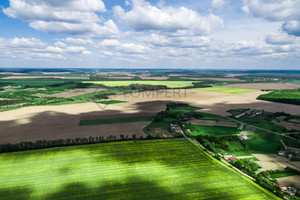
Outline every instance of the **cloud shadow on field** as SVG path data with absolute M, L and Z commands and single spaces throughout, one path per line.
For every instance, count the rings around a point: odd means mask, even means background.
M 12 199 L 21 200 L 26 200 L 30 199 L 33 189 L 29 187 L 25 186 L 15 186 L 17 187 L 1 188 L 0 189 L 0 200 L 8 200 Z
M 45 109 L 46 111 L 23 115 L 17 114 L 15 119 L 12 116 L 11 120 L 0 121 L 0 144 L 7 143 L 17 143 L 26 141 L 47 140 L 64 139 L 68 138 L 85 137 L 93 136 L 94 137 L 112 135 L 116 135 L 112 132 L 112 128 L 116 129 L 115 132 L 121 131 L 119 134 L 126 135 L 130 133 L 137 135 L 137 137 L 146 136 L 140 127 L 130 127 L 125 124 L 118 126 L 112 125 L 108 128 L 102 125 L 86 126 L 78 127 L 80 120 L 98 119 L 105 118 L 115 118 L 141 116 L 153 116 L 158 112 L 165 109 L 165 104 L 170 101 L 152 101 L 146 102 L 124 103 L 123 107 L 115 109 L 109 105 L 104 111 L 95 105 L 91 107 L 94 111 L 88 112 L 84 112 L 83 106 L 87 104 L 82 104 L 74 105 L 75 110 L 77 106 L 82 111 L 77 114 L 69 114 L 58 111 L 50 111 L 51 107 Z M 240 103 L 235 103 L 240 96 L 236 95 L 232 101 L 226 97 L 223 102 L 222 99 L 215 102 L 212 100 L 199 101 L 189 104 L 191 105 L 203 108 L 200 112 L 206 112 L 224 115 L 230 115 L 225 111 L 232 109 L 244 108 L 259 109 L 263 109 L 266 111 L 283 111 L 287 113 L 300 114 L 296 105 L 259 101 Z M 6 112 L 0 112 L 0 118 L 5 120 Z M 180 99 L 174 99 L 180 102 Z M 63 105 L 60 109 L 64 109 Z M 132 130 L 136 131 L 135 134 Z
M 101 125 L 78 127 L 80 120 L 98 119 L 105 118 L 114 118 L 140 116 L 147 116 L 154 115 L 158 112 L 165 109 L 165 104 L 171 101 L 144 101 L 138 102 L 138 97 L 136 102 L 127 102 L 121 105 L 109 105 L 104 110 L 94 105 L 83 104 L 65 105 L 69 108 L 68 106 L 74 106 L 74 109 L 79 109 L 78 114 L 68 114 L 63 112 L 64 106 L 59 107 L 62 111 L 56 108 L 56 111 L 50 111 L 52 106 L 46 107 L 44 111 L 21 115 L 18 113 L 15 118 L 11 117 L 11 120 L 4 121 L 6 116 L 6 113 L 13 112 L 19 111 L 22 112 L 21 109 L 12 111 L 0 112 L 0 118 L 4 120 L 0 122 L 0 144 L 7 143 L 17 143 L 25 141 L 34 141 L 42 139 L 48 140 L 95 136 L 96 137 L 110 135 L 112 131 Z M 293 105 L 287 104 L 262 101 L 255 100 L 256 96 L 253 94 L 249 100 L 247 94 L 229 96 L 222 98 L 218 98 L 196 101 L 189 104 L 191 105 L 203 108 L 200 112 L 206 112 L 223 115 L 230 115 L 226 111 L 231 109 L 248 108 L 269 111 L 273 112 L 282 111 L 288 113 L 300 115 L 300 112 L 297 105 Z M 120 130 L 120 134 L 126 135 L 126 129 L 124 129 L 125 123 Z M 84 106 L 92 106 L 87 109 L 93 111 L 84 111 Z M 141 134 L 145 135 L 140 127 L 138 138 Z M 174 98 L 174 101 L 184 101 L 184 99 Z M 134 131 L 138 129 L 131 127 Z M 118 126 L 114 126 L 114 128 L 118 128 Z M 121 106 L 116 108 L 115 106 Z M 29 107 L 25 109 L 30 109 Z
M 137 177 L 123 180 L 122 182 L 116 181 L 107 182 L 97 187 L 93 188 L 89 187 L 82 182 L 73 182 L 65 185 L 58 191 L 47 196 L 44 200 L 70 200 L 68 199 L 77 200 L 105 199 L 138 199 L 136 200 L 145 199 L 152 199 L 156 197 L 155 199 L 177 199 L 176 195 L 166 190 L 166 188 L 160 186 L 153 181 L 145 181 L 141 179 Z
M 79 137 L 87 137 L 91 136 L 95 137 L 111 135 L 117 135 L 105 127 L 100 125 L 92 126 L 84 126 L 80 127 L 79 124 L 80 120 L 98 119 L 105 118 L 120 118 L 127 117 L 152 116 L 162 110 L 153 110 L 150 105 L 137 104 L 134 109 L 134 112 L 127 112 L 121 109 L 117 110 L 109 109 L 109 105 L 106 110 L 102 110 L 95 105 L 95 111 L 91 112 L 85 112 L 77 114 L 69 114 L 57 111 L 46 111 L 22 116 L 16 115 L 16 119 L 4 121 L 0 121 L 0 144 L 9 143 L 13 144 L 16 143 L 28 141 L 34 142 L 38 140 L 51 140 L 71 138 L 72 139 Z M 146 137 L 142 130 L 143 127 L 140 127 L 140 130 L 135 129 L 137 133 L 134 132 L 135 128 L 127 126 L 128 130 L 133 129 L 133 134 L 137 134 L 137 137 L 141 136 Z M 124 123 L 125 129 L 120 128 L 120 134 L 126 135 L 126 126 Z M 0 117 L 5 120 L 5 112 L 0 113 Z M 111 125 L 116 129 L 119 127 Z M 165 105 L 162 106 L 164 110 Z

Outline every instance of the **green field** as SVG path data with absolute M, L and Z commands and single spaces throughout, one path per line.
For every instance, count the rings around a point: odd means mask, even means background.
M 169 88 L 178 88 L 182 87 L 193 86 L 193 84 L 192 83 L 196 81 L 84 81 L 81 83 L 86 83 L 101 84 L 109 87 L 124 86 L 128 86 L 132 84 L 136 84 L 151 85 L 161 85 L 166 86 Z
M 100 101 L 95 103 L 97 103 L 109 105 L 112 104 L 123 103 L 127 101 L 113 100 L 108 100 L 106 101 Z
M 0 85 L 4 85 L 19 86 L 26 86 L 39 87 L 43 87 L 56 85 L 60 85 L 66 83 L 67 81 L 60 80 L 42 79 L 9 79 L 3 80 L 5 79 L 0 79 Z
M 300 85 L 300 81 L 299 80 L 295 80 L 288 83 L 293 84 L 295 84 Z
M 270 174 L 270 177 L 273 178 L 279 178 L 291 176 L 297 175 L 297 174 L 290 172 L 282 172 L 284 173 L 274 174 Z
M 244 147 L 240 141 L 229 141 L 228 144 L 230 148 L 230 152 L 239 151 L 243 151 L 244 149 Z
M 216 126 L 212 126 L 196 125 L 188 125 L 188 127 L 187 128 L 191 130 L 191 133 L 188 135 L 194 137 L 198 135 L 215 135 L 217 136 L 222 135 L 226 135 L 239 134 L 240 132 L 237 128 L 233 127 Z
M 81 126 L 95 125 L 106 124 L 123 123 L 135 122 L 152 121 L 153 117 L 154 116 L 139 116 L 137 117 L 133 117 L 115 118 L 99 119 L 85 120 L 81 120 L 79 124 Z
M 147 200 L 170 199 L 174 200 L 179 199 L 190 200 L 199 199 L 278 199 L 273 195 L 240 174 L 217 161 L 212 159 L 195 145 L 184 139 L 169 139 L 167 140 L 132 141 L 67 147 L 0 154 L 0 200 L 11 200 L 40 199 L 51 200 L 70 199 L 74 200 L 109 199 L 140 199 Z
M 175 111 L 195 111 L 203 108 L 192 106 L 177 106 L 175 107 L 174 107 L 170 110 Z
M 270 154 L 274 153 L 278 151 L 278 147 L 280 146 L 280 142 L 278 141 L 267 138 L 259 138 L 251 140 L 246 140 L 245 142 L 248 146 L 250 148 L 250 152 L 253 154 L 257 153 L 258 154 Z
M 274 91 L 267 94 L 260 95 L 257 99 L 269 101 L 279 102 L 284 103 L 300 105 L 300 89 L 296 90 L 288 90 Z
M 225 93 L 238 94 L 246 93 L 251 92 L 253 92 L 257 90 L 247 89 L 243 89 L 233 88 L 217 87 L 208 87 L 206 88 L 193 88 L 193 89 L 205 91 L 221 92 Z

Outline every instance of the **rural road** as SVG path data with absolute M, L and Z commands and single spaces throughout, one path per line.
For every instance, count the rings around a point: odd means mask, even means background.
M 221 162 L 222 162 L 228 166 L 235 170 L 241 174 L 254 181 L 257 181 L 254 178 L 243 172 L 229 163 L 223 159 L 221 157 Z M 200 147 L 204 150 L 205 150 L 205 147 L 200 144 L 196 139 L 190 138 L 185 135 L 180 127 L 179 128 L 180 132 L 184 137 L 186 139 L 190 141 Z M 215 153 L 212 152 L 208 150 L 206 151 L 213 156 L 215 156 Z
M 241 123 L 247 126 L 262 130 L 272 133 L 274 133 L 274 134 L 282 136 L 293 140 L 298 141 L 298 140 L 292 137 L 288 136 L 287 135 L 272 131 L 271 131 L 267 129 L 262 128 L 248 124 L 234 119 L 230 118 L 231 117 L 221 116 L 232 121 L 239 123 Z

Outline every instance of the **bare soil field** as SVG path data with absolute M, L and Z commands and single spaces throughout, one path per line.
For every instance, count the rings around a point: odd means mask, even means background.
M 237 124 L 231 122 L 219 121 L 218 122 L 210 120 L 204 120 L 195 119 L 188 121 L 188 122 L 194 125 L 198 125 L 213 126 L 220 126 L 233 127 L 237 127 Z
M 140 76 L 141 79 L 146 80 L 166 80 L 170 77 L 164 76 L 158 77 L 144 76 Z
M 112 79 L 116 79 L 125 80 L 123 79 L 128 80 L 130 80 L 134 77 L 126 77 L 128 76 L 124 77 L 126 76 L 122 77 L 122 76 L 117 77 L 111 76 L 113 77 L 108 77 L 106 78 Z
M 237 127 L 237 124 L 232 122 L 218 121 L 217 122 L 217 126 L 221 126 L 232 127 Z
M 277 178 L 278 182 L 286 186 L 288 186 L 292 184 L 296 184 L 294 185 L 298 188 L 300 188 L 300 176 L 298 175 L 294 175 L 296 176 L 291 176 L 279 178 Z
M 261 91 L 252 92 L 241 94 L 236 94 L 224 93 L 209 91 L 177 89 L 172 89 L 166 90 L 151 91 L 111 96 L 110 98 L 114 100 L 118 100 L 127 101 L 131 103 L 141 102 L 164 101 L 175 101 L 186 102 L 194 106 L 205 108 L 200 111 L 225 116 L 231 115 L 225 111 L 232 109 L 242 109 L 247 108 L 259 110 L 263 109 L 269 112 L 281 112 L 283 111 L 295 115 L 300 115 L 299 106 L 295 105 L 279 103 L 256 100 L 259 95 L 269 93 Z
M 300 168 L 298 164 L 300 163 L 296 161 L 289 161 L 287 162 L 277 162 L 275 163 L 283 167 L 284 168 L 288 167 L 288 166 L 292 168 L 294 168 L 298 170 L 300 170 Z
M 142 112 L 140 113 L 121 113 L 117 115 L 113 114 L 109 114 L 109 113 L 104 115 L 103 113 L 98 114 L 94 115 L 88 114 L 83 114 L 80 116 L 80 120 L 86 120 L 103 119 L 120 118 L 125 118 L 136 117 L 153 116 L 156 114 L 149 112 Z
M 282 156 L 276 155 L 278 154 L 251 154 L 255 157 L 261 161 L 269 161 L 284 162 L 288 162 L 290 161 L 286 158 Z
M 170 77 L 176 77 L 183 76 L 187 76 L 184 74 L 169 74 Z M 191 74 L 190 76 L 192 76 Z M 195 76 L 196 76 L 196 75 L 195 74 Z
M 271 170 L 275 170 L 278 169 L 282 170 L 288 166 L 296 169 L 300 170 L 300 162 L 295 161 L 291 161 L 285 157 L 274 154 L 251 154 L 255 157 L 261 161 L 254 161 L 262 167 L 259 171 Z
M 122 104 L 107 105 L 103 107 L 98 107 L 97 103 L 90 103 L 55 106 L 46 106 L 26 107 L 15 110 L 0 112 L 0 143 L 16 143 L 24 141 L 35 141 L 40 139 L 44 139 L 48 140 L 70 138 L 96 136 L 101 136 L 114 135 L 118 136 L 121 134 L 130 136 L 134 134 L 138 137 L 145 136 L 143 129 L 150 122 L 136 122 L 113 124 L 108 124 L 88 126 L 78 126 L 81 119 L 91 116 L 99 118 L 100 115 L 104 118 L 119 118 L 127 114 L 131 114 L 131 116 L 145 116 L 154 115 L 159 111 L 165 109 L 165 102 L 150 102 L 152 103 Z
M 66 98 L 75 96 L 85 94 L 94 92 L 99 91 L 106 90 L 104 89 L 100 89 L 91 88 L 87 89 L 77 89 L 69 91 L 59 93 L 50 95 L 44 94 L 40 94 L 39 96 L 55 97 L 62 98 Z
M 292 122 L 299 123 L 300 123 L 300 120 L 294 119 L 292 119 L 288 121 Z
M 141 92 L 128 94 L 116 95 L 111 97 L 112 99 L 133 102 L 137 102 L 158 101 L 176 101 L 189 102 L 193 102 L 201 100 L 205 100 L 215 98 L 227 96 L 229 96 L 232 94 L 227 94 L 216 92 L 210 92 L 197 90 L 181 89 L 169 89 L 165 90 L 157 90 Z
M 267 161 L 255 161 L 255 163 L 256 163 L 263 168 L 258 169 L 257 173 L 258 172 L 269 170 L 284 170 L 284 168 L 276 163 L 275 162 Z
M 70 72 L 42 72 L 42 74 L 49 75 L 62 74 L 70 74 Z
M 194 119 L 187 122 L 190 123 L 194 125 L 200 125 L 211 126 L 215 126 L 216 125 L 216 121 L 206 120 L 202 120 Z
M 191 103 L 191 105 L 200 107 L 205 108 L 200 111 L 225 116 L 231 115 L 225 111 L 232 109 L 241 109 L 248 108 L 258 110 L 264 110 L 270 112 L 284 112 L 289 113 L 293 115 L 300 115 L 299 105 L 293 105 L 289 104 L 279 103 L 256 100 L 257 97 L 262 94 L 266 94 L 267 92 L 258 91 L 256 92 L 252 92 L 241 94 L 230 95 L 226 95 L 219 97 L 209 99 L 209 101 L 205 100 L 201 100 Z M 206 91 L 207 93 L 210 91 Z
M 125 114 L 135 114 L 138 116 L 143 116 L 154 115 L 158 112 L 164 110 L 167 102 L 173 101 L 190 103 L 191 105 L 203 108 L 201 111 L 226 116 L 230 115 L 226 111 L 232 109 L 242 108 L 261 109 L 271 112 L 283 111 L 295 115 L 300 115 L 299 106 L 255 100 L 257 96 L 266 93 L 260 91 L 241 94 L 233 94 L 207 91 L 175 89 L 173 90 L 164 90 L 136 93 L 110 96 L 110 100 L 122 100 L 127 102 L 118 104 L 104 105 L 94 103 L 90 103 L 55 106 L 41 106 L 27 107 L 4 112 L 0 112 L 0 143 L 10 142 L 13 143 L 24 141 L 34 141 L 40 139 L 57 139 L 71 137 L 96 136 L 101 136 L 101 134 L 111 134 L 112 125 L 104 125 L 86 126 L 78 127 L 80 119 L 93 118 L 103 116 L 110 118 L 115 115 L 117 119 Z M 119 125 L 114 124 L 115 130 L 119 130 L 120 134 L 130 133 L 137 134 L 145 126 L 145 122 L 137 122 L 139 128 L 132 128 L 135 126 L 123 127 L 127 124 Z
M 234 81 L 239 82 L 243 82 L 246 80 L 242 80 L 237 78 L 204 78 L 188 77 L 181 77 L 181 78 L 193 80 L 209 80 L 224 81 Z
M 239 89 L 253 89 L 257 90 L 266 89 L 291 89 L 300 88 L 300 85 L 285 83 L 246 83 L 244 84 L 236 84 L 221 86 L 219 87 L 241 88 Z
M 281 126 L 283 126 L 287 129 L 289 130 L 293 129 L 299 131 L 300 131 L 300 124 L 295 123 L 291 123 L 284 121 L 280 121 L 279 123 L 275 123 Z
M 247 74 L 226 74 L 226 77 L 233 77 L 245 75 Z

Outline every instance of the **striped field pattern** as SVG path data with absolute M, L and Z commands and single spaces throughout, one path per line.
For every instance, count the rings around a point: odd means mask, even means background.
M 167 139 L 163 140 L 148 140 L 130 141 L 66 147 L 0 154 L 0 199 L 10 200 L 37 199 L 55 200 L 66 199 L 80 199 L 84 200 L 95 199 L 141 199 L 146 200 L 173 199 L 251 199 L 255 200 L 264 199 L 277 199 L 273 195 L 242 176 L 238 173 L 213 159 L 197 146 L 184 139 Z

